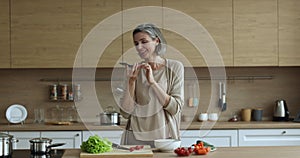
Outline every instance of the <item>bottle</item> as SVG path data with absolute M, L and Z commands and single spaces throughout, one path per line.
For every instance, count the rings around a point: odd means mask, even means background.
M 50 86 L 50 95 L 49 96 L 50 100 L 57 100 L 57 95 L 58 97 L 57 92 L 57 85 L 55 84 L 51 85 Z
M 61 94 L 61 99 L 63 100 L 67 100 L 68 91 L 68 87 L 67 84 L 63 84 L 60 86 Z
M 81 100 L 81 89 L 80 84 L 76 84 L 74 90 L 75 88 L 75 96 L 74 97 L 75 101 L 77 101 Z
M 74 96 L 73 91 L 71 88 L 68 93 L 68 99 L 69 101 L 73 101 L 74 100 Z

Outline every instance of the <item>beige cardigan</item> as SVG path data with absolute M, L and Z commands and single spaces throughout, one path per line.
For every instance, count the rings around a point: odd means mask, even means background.
M 121 109 L 121 113 L 123 117 L 131 119 L 130 127 L 133 131 L 135 137 L 139 140 L 145 141 L 149 141 L 162 138 L 170 138 L 180 139 L 180 135 L 179 131 L 181 115 L 182 108 L 184 104 L 184 68 L 182 64 L 178 61 L 169 59 L 166 59 L 166 63 L 165 69 L 155 70 L 153 73 L 155 80 L 171 97 L 169 104 L 164 107 L 161 105 L 147 81 L 145 76 L 144 71 L 141 71 L 136 82 L 135 99 L 136 103 L 136 107 L 133 113 L 129 114 L 125 112 Z

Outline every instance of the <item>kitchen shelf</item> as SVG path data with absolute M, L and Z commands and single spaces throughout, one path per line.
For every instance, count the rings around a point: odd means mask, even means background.
M 226 80 L 224 79 L 229 80 L 271 80 L 275 77 L 271 76 L 228 76 L 225 78 L 221 78 L 223 77 L 218 78 L 204 77 L 185 77 L 185 80 Z M 72 79 L 70 78 L 60 78 L 62 79 L 54 78 L 43 78 L 39 80 L 42 82 L 72 82 Z M 107 78 L 95 78 L 94 80 L 90 79 L 86 79 L 82 78 L 83 79 L 76 79 L 76 81 L 124 81 L 124 79 L 122 78 L 113 78 L 115 79 Z
M 60 79 L 52 78 L 43 78 L 39 80 L 42 82 L 59 82 L 57 83 L 62 82 L 72 82 L 73 80 L 70 78 L 64 78 Z M 119 78 L 115 79 L 107 78 L 95 78 L 94 80 L 92 79 L 87 79 L 81 78 L 83 79 L 76 79 L 75 81 L 123 81 L 124 79 Z

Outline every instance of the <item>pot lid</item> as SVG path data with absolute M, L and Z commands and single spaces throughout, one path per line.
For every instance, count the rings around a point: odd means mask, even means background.
M 13 136 L 5 133 L 0 133 L 0 139 L 8 139 L 9 137 L 9 139 L 13 138 Z
M 113 113 L 117 113 L 114 107 L 113 106 L 109 106 L 105 108 L 104 113 L 108 114 Z
M 46 138 L 34 138 L 29 141 L 32 143 L 51 143 L 52 141 L 52 139 Z

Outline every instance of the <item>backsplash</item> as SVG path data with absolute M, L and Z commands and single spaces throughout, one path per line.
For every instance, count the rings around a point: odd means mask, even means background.
M 262 108 L 264 111 L 263 116 L 263 120 L 272 120 L 273 107 L 277 99 L 285 99 L 292 117 L 300 110 L 300 84 L 299 80 L 300 76 L 300 67 L 242 67 L 240 68 L 226 68 L 226 72 L 229 79 L 227 82 L 227 110 L 221 113 L 220 120 L 227 120 L 235 114 L 238 114 L 242 108 Z M 72 106 L 73 102 L 57 102 L 49 101 L 49 85 L 56 83 L 56 79 L 62 80 L 63 83 L 71 84 L 72 69 L 0 69 L 0 123 L 7 123 L 5 116 L 6 109 L 12 104 L 18 103 L 24 105 L 28 111 L 28 115 L 26 123 L 30 123 L 34 118 L 34 108 L 44 108 L 46 112 L 46 117 L 49 117 L 49 110 L 59 104 L 68 107 Z M 211 106 L 208 108 L 211 98 L 219 95 L 217 94 L 211 94 L 212 83 L 209 79 L 209 70 L 206 68 L 186 68 L 185 75 L 187 79 L 185 81 L 185 97 L 186 104 L 183 110 L 184 115 L 196 121 L 199 113 L 208 111 L 211 112 L 219 111 L 216 103 L 211 103 Z M 112 91 L 110 78 L 111 74 L 111 69 L 97 69 L 95 86 L 98 99 L 102 106 L 113 106 L 117 108 Z M 195 107 L 188 107 L 188 100 L 194 91 L 199 92 L 196 96 L 199 100 L 199 105 Z M 191 86 L 196 82 L 189 77 L 193 74 L 193 69 L 201 80 L 197 80 L 200 90 L 191 90 Z M 235 76 L 243 77 L 248 76 L 266 76 L 271 78 L 246 79 L 242 78 L 231 79 Z M 82 91 L 83 99 L 89 99 L 88 90 L 82 87 Z M 96 115 L 101 111 L 95 111 L 95 114 L 89 117 L 96 119 Z M 121 84 L 121 81 L 112 81 L 117 83 Z M 115 94 L 115 86 L 113 90 Z

